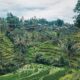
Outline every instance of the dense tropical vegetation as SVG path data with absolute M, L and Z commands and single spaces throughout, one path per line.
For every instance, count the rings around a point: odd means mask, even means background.
M 35 17 L 28 20 L 24 20 L 23 16 L 21 19 L 11 13 L 8 13 L 6 18 L 0 18 L 0 80 L 80 80 L 80 0 L 78 0 L 78 2 L 74 10 L 77 14 L 76 18 L 75 19 L 74 24 L 65 23 L 63 20 L 59 19 L 52 21 L 48 21 L 45 19 L 38 19 Z

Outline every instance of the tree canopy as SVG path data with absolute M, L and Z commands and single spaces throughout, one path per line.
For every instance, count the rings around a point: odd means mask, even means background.
M 77 14 L 75 22 L 75 27 L 76 25 L 79 29 L 80 27 L 80 0 L 78 0 L 78 1 L 74 10 Z

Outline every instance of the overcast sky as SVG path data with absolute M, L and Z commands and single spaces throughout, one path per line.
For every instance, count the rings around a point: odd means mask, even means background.
M 0 0 L 0 15 L 1 17 L 5 16 L 8 12 L 12 12 L 15 16 L 16 15 L 20 17 L 24 16 L 25 19 L 28 19 L 35 16 L 38 18 L 45 18 L 49 20 L 53 20 L 59 18 L 65 20 L 67 22 L 71 22 L 73 21 L 72 17 L 73 19 L 74 14 L 73 10 L 77 2 L 77 0 Z

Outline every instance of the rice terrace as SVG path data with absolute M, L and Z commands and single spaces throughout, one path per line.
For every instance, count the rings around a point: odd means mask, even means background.
M 0 80 L 80 80 L 80 0 L 0 0 Z

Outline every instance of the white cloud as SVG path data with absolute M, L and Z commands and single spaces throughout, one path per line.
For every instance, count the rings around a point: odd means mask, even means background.
M 16 15 L 20 17 L 23 16 L 27 19 L 32 17 L 35 16 L 39 18 L 43 18 L 41 17 L 48 19 L 48 20 L 52 20 L 58 18 L 64 19 L 64 20 L 68 22 L 72 21 L 72 16 L 73 18 L 74 14 L 73 10 L 76 4 L 77 0 L 0 0 L 0 16 L 6 16 L 4 15 L 8 12 L 11 12 Z

